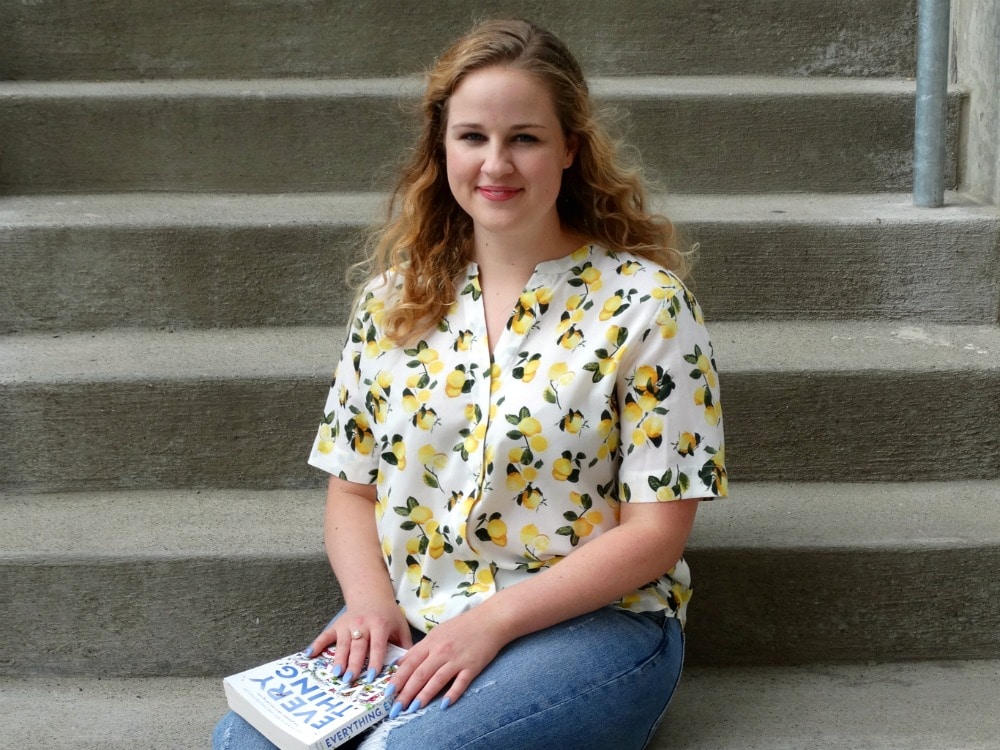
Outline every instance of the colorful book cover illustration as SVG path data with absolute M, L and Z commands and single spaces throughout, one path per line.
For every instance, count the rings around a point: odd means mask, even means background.
M 386 658 L 387 666 L 369 685 L 360 680 L 349 686 L 333 675 L 334 646 L 313 658 L 306 658 L 303 651 L 225 678 L 224 687 L 230 708 L 246 720 L 282 750 L 323 750 L 339 746 L 388 716 L 393 701 L 385 697 L 385 690 L 400 658 L 407 652 L 389 643 Z

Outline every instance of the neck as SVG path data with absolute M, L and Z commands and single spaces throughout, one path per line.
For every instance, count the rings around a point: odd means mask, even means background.
M 474 238 L 473 258 L 479 267 L 480 275 L 494 278 L 511 276 L 526 281 L 539 263 L 563 257 L 575 251 L 583 242 L 581 238 L 557 225 L 553 231 L 522 236 L 498 236 L 483 232 L 477 232 Z

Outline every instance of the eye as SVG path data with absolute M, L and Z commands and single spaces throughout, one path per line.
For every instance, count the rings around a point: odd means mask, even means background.
M 460 134 L 458 137 L 460 141 L 461 140 L 475 142 L 481 142 L 486 140 L 485 136 L 477 132 L 471 131 L 469 132 Z
M 531 134 L 527 133 L 521 133 L 514 136 L 513 141 L 520 143 L 536 143 L 539 139 L 535 136 Z

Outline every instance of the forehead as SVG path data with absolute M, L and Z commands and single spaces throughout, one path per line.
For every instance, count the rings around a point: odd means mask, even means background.
M 489 67 L 469 73 L 455 89 L 448 101 L 448 123 L 452 124 L 466 121 L 477 122 L 482 119 L 494 121 L 550 121 L 558 119 L 552 97 L 544 84 L 536 77 L 522 70 L 503 67 Z

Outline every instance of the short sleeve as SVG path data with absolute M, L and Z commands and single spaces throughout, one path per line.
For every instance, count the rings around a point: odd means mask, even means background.
M 362 372 L 368 344 L 375 340 L 376 334 L 371 312 L 372 296 L 370 292 L 361 301 L 349 327 L 346 342 L 327 397 L 322 420 L 319 425 L 308 461 L 309 464 L 348 481 L 370 485 L 375 481 L 378 469 L 378 453 L 369 410 L 365 397 L 367 390 Z
M 724 443 L 719 381 L 713 350 L 698 302 L 686 287 L 672 274 L 660 271 L 649 303 L 656 311 L 645 328 L 630 344 L 617 386 L 620 415 L 622 460 L 619 472 L 619 497 L 626 502 L 653 502 L 679 499 L 721 497 L 727 495 L 727 479 L 724 461 Z

